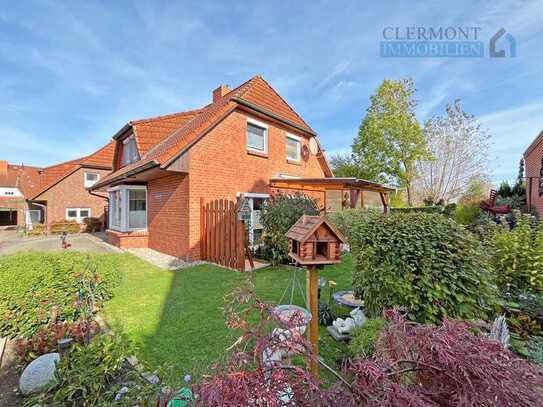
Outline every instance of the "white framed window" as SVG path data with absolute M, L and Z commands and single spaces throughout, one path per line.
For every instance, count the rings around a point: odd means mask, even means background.
M 147 226 L 147 193 L 146 186 L 140 186 L 122 185 L 109 189 L 109 222 L 110 228 L 121 232 L 146 230 Z
M 294 161 L 301 161 L 301 138 L 287 133 L 286 140 L 286 156 L 287 160 Z
M 77 221 L 75 222 L 80 223 L 86 218 L 92 217 L 91 216 L 91 209 L 89 208 L 66 208 L 66 214 L 65 219 L 68 221 Z
M 41 221 L 41 211 L 39 210 L 28 210 L 27 213 L 27 223 L 32 224 L 40 223 Z
M 147 224 L 146 216 L 147 214 L 146 208 L 147 204 L 146 190 L 142 189 L 128 189 L 128 225 L 130 229 L 139 229 L 146 228 Z
M 247 149 L 250 150 L 262 153 L 268 153 L 268 126 L 261 122 L 255 120 L 249 119 L 247 121 Z
M 139 158 L 136 141 L 135 137 L 133 135 L 123 140 L 123 151 L 122 164 L 127 165 L 136 161 L 140 159 Z
M 100 177 L 100 174 L 91 172 L 85 172 L 84 175 L 84 187 L 87 188 L 92 187 L 95 183 L 99 181 Z

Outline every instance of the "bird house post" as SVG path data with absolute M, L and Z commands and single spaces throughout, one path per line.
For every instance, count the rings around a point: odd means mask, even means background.
M 307 268 L 307 284 L 306 289 L 308 306 L 312 316 L 310 323 L 309 335 L 314 355 L 318 357 L 319 320 L 318 313 L 318 269 L 325 265 L 340 263 L 341 245 L 346 240 L 324 216 L 311 216 L 303 215 L 290 229 L 286 234 L 289 241 L 289 256 L 297 263 Z M 310 364 L 311 373 L 318 378 L 319 372 L 318 363 L 314 359 Z

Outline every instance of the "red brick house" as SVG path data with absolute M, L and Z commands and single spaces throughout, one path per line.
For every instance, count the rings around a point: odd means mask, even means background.
M 43 168 L 24 165 L 17 165 L 9 164 L 5 161 L 0 161 L 0 202 L 0 213 L 0 225 L 25 225 L 29 226 L 36 223 L 48 223 L 65 220 L 81 222 L 85 217 L 94 217 L 104 219 L 104 209 L 106 205 L 106 196 L 90 195 L 86 189 L 111 172 L 115 143 L 111 142 L 89 156 Z M 7 192 L 10 196 L 6 197 Z
M 525 169 L 526 189 L 527 206 L 529 211 L 535 211 L 543 215 L 543 130 L 530 145 L 524 153 L 524 163 Z
M 200 199 L 235 199 L 242 195 L 252 211 L 258 211 L 264 200 L 277 189 L 290 188 L 287 184 L 291 181 L 310 180 L 323 180 L 333 176 L 314 131 L 263 78 L 257 76 L 232 90 L 223 85 L 213 91 L 212 103 L 200 109 L 142 120 L 129 122 L 113 137 L 116 142 L 113 172 L 95 184 L 90 190 L 109 192 L 109 224 L 108 237 L 110 242 L 121 247 L 146 247 L 178 257 L 188 259 L 200 259 Z M 306 188 L 306 192 L 320 194 L 319 190 Z M 273 181 L 282 182 L 279 188 L 274 188 Z

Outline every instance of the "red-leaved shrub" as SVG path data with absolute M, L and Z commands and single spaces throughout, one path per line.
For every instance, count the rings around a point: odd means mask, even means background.
M 43 354 L 57 351 L 58 341 L 64 338 L 72 338 L 74 342 L 83 344 L 88 336 L 94 336 L 99 330 L 99 326 L 95 320 L 89 322 L 85 321 L 70 322 L 64 321 L 46 325 L 40 328 L 36 334 L 28 339 L 20 338 L 16 340 L 15 347 L 17 354 L 23 362 L 29 362 Z
M 195 392 L 198 396 L 196 405 L 207 406 L 266 406 L 270 407 L 291 405 L 308 406 L 318 406 L 323 395 L 318 383 L 304 366 L 285 365 L 280 362 L 264 361 L 263 353 L 268 352 L 283 351 L 295 358 L 301 356 L 306 361 L 314 358 L 310 345 L 303 335 L 298 334 L 296 327 L 300 325 L 300 316 L 294 314 L 289 321 L 280 321 L 273 311 L 273 307 L 260 301 L 254 294 L 252 289 L 238 288 L 229 296 L 226 308 L 227 324 L 229 328 L 240 331 L 241 335 L 231 348 L 232 354 L 225 367 L 216 366 L 216 373 L 213 377 L 206 376 Z M 289 331 L 287 335 L 274 329 L 278 326 Z
M 274 314 L 271 306 L 261 302 L 252 291 L 240 288 L 234 291 L 226 308 L 228 326 L 241 332 L 241 336 L 231 348 L 232 354 L 225 366 L 217 369 L 212 376 L 205 376 L 201 384 L 192 390 L 198 395 L 196 404 L 203 406 L 340 406 L 344 407 L 367 406 L 421 407 L 456 406 L 543 406 L 543 372 L 534 365 L 508 351 L 498 342 L 488 339 L 485 323 L 445 320 L 440 326 L 424 325 L 407 321 L 399 310 L 387 310 L 384 315 L 390 322 L 377 340 L 373 357 L 366 359 L 352 360 L 345 366 L 342 379 L 328 387 L 311 376 L 304 362 L 315 358 L 306 339 L 301 335 L 280 336 L 274 328 L 281 324 Z M 268 349 L 289 351 L 296 365 L 282 361 L 266 364 L 262 355 Z M 299 322 L 295 317 L 282 326 L 294 333 Z
M 387 310 L 385 315 L 391 322 L 379 338 L 373 359 L 351 361 L 345 372 L 352 380 L 350 392 L 339 382 L 331 392 L 331 399 L 343 406 L 357 406 L 361 404 L 370 406 L 543 406 L 543 372 L 535 366 L 504 349 L 499 342 L 489 340 L 481 330 L 479 325 L 462 321 L 445 320 L 441 326 L 429 326 L 406 321 L 398 310 Z

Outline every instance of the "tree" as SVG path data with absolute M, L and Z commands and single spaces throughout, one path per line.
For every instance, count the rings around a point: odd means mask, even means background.
M 360 178 L 364 179 L 364 174 L 361 170 L 357 165 L 352 155 L 350 154 L 336 154 L 330 157 L 330 164 L 332 168 L 333 172 L 336 177 L 351 177 Z
M 404 79 L 396 81 L 385 79 L 371 98 L 371 104 L 361 124 L 358 135 L 353 144 L 353 159 L 359 169 L 362 178 L 379 182 L 394 182 L 406 188 L 408 203 L 412 206 L 412 183 L 416 173 L 415 162 L 420 159 L 428 158 L 425 140 L 421 127 L 415 115 L 416 102 L 413 97 L 416 90 L 412 79 Z
M 464 112 L 458 99 L 452 104 L 446 104 L 446 117 L 438 116 L 430 119 L 425 123 L 424 134 L 432 158 L 418 160 L 417 165 L 418 177 L 416 183 L 417 194 L 422 199 L 431 199 L 436 202 L 442 200 L 446 203 L 457 200 L 466 193 L 473 179 L 487 180 L 487 167 L 489 135 L 481 126 L 474 115 Z

